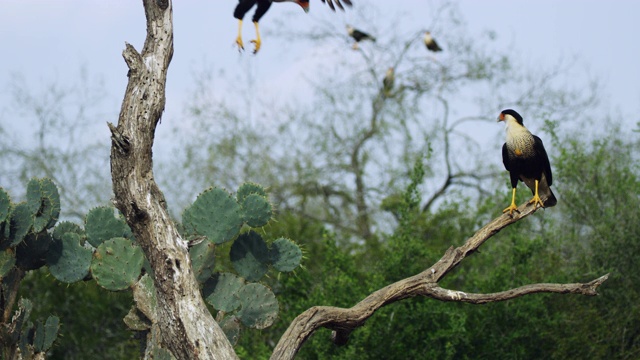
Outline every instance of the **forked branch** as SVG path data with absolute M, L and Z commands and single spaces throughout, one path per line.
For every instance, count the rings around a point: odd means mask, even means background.
M 293 359 L 306 339 L 321 327 L 333 330 L 332 339 L 337 346 L 346 343 L 351 332 L 360 326 L 379 309 L 384 306 L 406 298 L 422 296 L 444 301 L 454 301 L 480 304 L 507 300 L 534 293 L 567 293 L 597 296 L 597 288 L 608 278 L 608 274 L 587 283 L 559 284 L 544 283 L 527 285 L 501 292 L 488 294 L 477 294 L 445 289 L 438 286 L 438 281 L 453 269 L 463 260 L 474 252 L 487 240 L 504 228 L 534 213 L 537 209 L 527 203 L 518 207 L 518 212 L 512 217 L 505 214 L 496 218 L 479 230 L 460 247 L 448 249 L 440 260 L 421 273 L 394 283 L 374 292 L 349 309 L 325 306 L 313 307 L 300 314 L 291 324 L 276 346 L 270 359 Z

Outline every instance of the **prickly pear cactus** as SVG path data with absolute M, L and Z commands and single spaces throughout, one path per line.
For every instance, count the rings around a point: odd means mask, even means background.
M 251 227 L 261 227 L 266 225 L 271 218 L 273 211 L 272 206 L 266 197 L 258 194 L 248 194 L 241 203 L 243 218 L 247 225 Z
M 55 236 L 56 232 L 54 230 L 54 239 L 45 258 L 50 272 L 56 279 L 62 282 L 69 283 L 80 281 L 88 275 L 93 255 L 93 250 L 82 246 L 82 239 L 79 234 L 70 231 L 59 237 Z
M 29 181 L 27 188 L 27 205 L 33 218 L 33 231 L 37 233 L 49 228 L 53 227 L 58 219 L 60 212 L 60 199 L 57 187 L 50 179 L 40 179 L 34 178 Z
M 268 269 L 269 259 L 269 251 L 267 245 L 260 235 L 252 230 L 239 236 L 234 242 L 231 248 L 230 256 L 234 269 L 243 277 L 250 281 L 258 281 L 265 275 Z
M 276 298 L 272 291 L 267 287 L 261 284 L 255 283 L 244 285 L 238 292 L 241 304 L 237 315 L 241 322 L 246 326 L 257 329 L 263 329 L 272 325 L 277 317 L 279 309 L 278 303 Z
M 26 202 L 22 202 L 13 207 L 11 214 L 9 216 L 8 224 L 5 225 L 5 235 L 8 235 L 9 246 L 15 246 L 24 240 L 24 237 L 31 231 L 33 224 L 33 219 Z
M 14 266 L 16 261 L 15 252 L 13 248 L 9 248 L 3 251 L 0 251 L 0 282 Z
M 212 276 L 215 265 L 215 244 L 205 239 L 205 240 L 197 244 L 190 248 L 189 253 L 191 260 L 191 264 L 197 280 L 202 283 Z
M 92 246 L 97 248 L 102 243 L 107 240 L 118 237 L 126 237 L 131 232 L 127 225 L 123 219 L 114 215 L 115 209 L 111 207 L 98 207 L 90 210 L 85 219 L 85 228 L 87 239 Z
M 245 280 L 231 273 L 217 273 L 205 283 L 202 291 L 206 301 L 210 304 L 217 310 L 225 312 L 231 312 L 238 308 L 240 304 L 240 300 L 237 295 L 238 291 L 245 285 Z
M 123 290 L 131 287 L 138 279 L 140 275 L 143 263 L 143 253 L 139 246 L 124 238 L 115 238 L 102 242 L 98 247 L 95 253 L 90 267 L 92 275 L 98 284 L 108 290 L 114 291 Z
M 234 198 L 226 191 L 218 188 L 211 188 L 200 194 L 192 205 L 183 212 L 183 223 L 185 231 L 188 235 L 197 234 L 204 235 L 211 241 L 216 244 L 220 244 L 233 239 L 239 232 L 243 222 L 240 206 Z
M 266 191 L 261 185 L 251 182 L 246 182 L 241 185 L 238 190 L 236 195 L 238 202 L 242 203 L 246 198 L 248 196 L 252 194 L 256 194 L 264 197 L 268 197 Z
M 44 231 L 37 233 L 30 233 L 25 236 L 23 241 L 16 247 L 16 266 L 24 270 L 35 270 L 45 265 L 45 257 L 52 241 L 51 235 L 48 232 Z
M 0 224 L 4 222 L 8 217 L 10 213 L 11 207 L 11 203 L 10 198 L 8 194 L 4 189 L 0 188 Z M 2 236 L 1 233 L 0 236 Z
M 271 263 L 276 270 L 283 272 L 288 272 L 292 271 L 299 266 L 303 255 L 299 246 L 289 239 L 284 238 L 280 238 L 272 243 L 269 254 Z

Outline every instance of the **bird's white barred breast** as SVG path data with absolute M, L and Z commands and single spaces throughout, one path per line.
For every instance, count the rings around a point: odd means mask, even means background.
M 527 150 L 533 149 L 534 143 L 534 139 L 531 133 L 523 126 L 519 124 L 513 119 L 509 119 L 507 122 L 506 131 L 506 138 L 507 148 L 512 151 L 523 152 L 528 152 Z

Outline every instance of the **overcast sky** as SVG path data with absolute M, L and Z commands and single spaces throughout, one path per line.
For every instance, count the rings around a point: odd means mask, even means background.
M 105 121 L 116 121 L 126 82 L 126 66 L 121 56 L 125 41 L 141 50 L 145 35 L 145 21 L 141 1 L 127 0 L 0 0 L 0 41 L 2 52 L 0 60 L 0 120 L 9 130 L 19 121 L 8 110 L 11 99 L 9 85 L 13 76 L 22 75 L 35 92 L 54 81 L 65 85 L 76 82 L 82 65 L 94 77 L 103 79 L 107 92 L 95 136 L 108 136 Z M 499 34 L 499 41 L 506 48 L 510 47 L 516 57 L 534 66 L 538 63 L 553 64 L 559 59 L 579 58 L 576 64 L 584 78 L 574 80 L 582 83 L 589 76 L 602 80 L 603 110 L 617 110 L 634 124 L 640 119 L 640 40 L 640 23 L 636 20 L 640 11 L 640 1 L 621 1 L 566 0 L 558 1 L 468 0 L 458 2 L 471 34 L 492 30 Z M 233 46 L 238 24 L 232 15 L 236 0 L 174 0 L 175 52 L 169 71 L 167 108 L 164 119 L 180 118 L 187 92 L 193 89 L 193 73 L 205 68 L 221 70 L 231 79 L 248 69 L 258 84 L 295 88 L 302 74 L 313 78 L 313 69 L 300 61 L 314 45 L 297 42 L 292 46 L 268 34 L 279 20 L 286 20 L 284 27 L 277 30 L 296 32 L 316 20 L 328 21 L 338 30 L 348 23 L 367 28 L 358 15 L 367 9 L 356 9 L 334 14 L 318 0 L 311 0 L 311 13 L 305 14 L 293 4 L 275 4 L 262 20 L 263 48 L 256 57 L 250 53 L 239 54 Z M 429 27 L 437 2 L 420 0 L 354 0 L 355 7 L 365 7 L 372 3 L 386 17 L 404 17 L 397 30 L 408 32 Z M 244 35 L 246 45 L 253 37 L 253 25 L 246 18 Z M 446 33 L 436 34 L 446 49 Z M 21 141 L 30 142 L 26 136 Z

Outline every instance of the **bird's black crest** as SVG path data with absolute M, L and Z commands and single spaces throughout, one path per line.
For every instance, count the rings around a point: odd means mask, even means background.
M 512 109 L 506 109 L 501 112 L 501 113 L 505 115 L 509 115 L 513 116 L 520 125 L 523 125 L 523 119 L 521 115 L 514 110 Z

